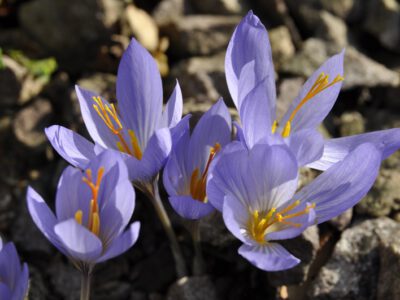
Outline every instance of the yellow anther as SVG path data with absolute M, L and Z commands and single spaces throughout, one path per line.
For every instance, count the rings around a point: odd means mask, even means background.
M 131 140 L 132 148 L 133 146 L 133 154 L 136 159 L 141 160 L 143 155 L 141 149 L 136 135 L 134 131 L 132 130 L 128 130 L 129 135 Z
M 275 133 L 278 126 L 278 122 L 275 120 L 272 125 L 272 126 L 271 130 L 273 134 Z
M 211 146 L 209 157 L 203 172 L 204 173 L 200 174 L 200 169 L 196 167 L 192 173 L 190 183 L 190 193 L 193 199 L 195 199 L 205 203 L 208 201 L 206 197 L 206 184 L 208 172 L 210 166 L 212 161 L 220 150 L 222 146 L 218 143 L 216 143 L 212 148 Z
M 98 236 L 100 232 L 100 221 L 99 214 L 96 212 L 92 214 L 92 221 L 93 219 L 92 225 L 90 229 L 91 232 Z
M 78 210 L 75 214 L 75 219 L 78 224 L 82 225 L 82 220 L 83 214 L 82 210 Z
M 291 130 L 291 123 L 290 121 L 286 121 L 288 122 L 286 123 L 284 128 L 282 132 L 282 137 L 287 138 L 285 137 L 289 137 Z

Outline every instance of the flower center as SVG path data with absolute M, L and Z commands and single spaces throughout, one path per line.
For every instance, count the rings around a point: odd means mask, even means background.
M 90 206 L 88 222 L 87 227 L 91 232 L 98 236 L 100 231 L 100 220 L 98 202 L 98 194 L 101 182 L 103 177 L 104 171 L 104 167 L 100 167 L 97 173 L 96 181 L 93 180 L 92 171 L 89 169 L 86 170 L 86 177 L 84 176 L 82 180 L 86 184 L 87 184 L 91 191 L 92 197 L 90 201 Z M 82 225 L 83 214 L 82 210 L 78 210 L 75 214 L 75 219 L 78 223 Z
M 130 142 L 132 149 L 130 148 L 129 144 L 125 139 L 122 133 L 123 126 L 119 119 L 116 109 L 114 104 L 105 104 L 100 97 L 93 97 L 93 99 L 96 104 L 93 104 L 93 107 L 99 116 L 114 135 L 116 135 L 119 140 L 116 144 L 117 148 L 122 152 L 129 154 L 135 157 L 136 159 L 141 160 L 143 155 L 142 151 L 139 144 L 137 137 L 134 131 L 129 129 L 128 132 L 130 138 Z
M 271 208 L 268 212 L 264 213 L 254 210 L 250 215 L 249 219 L 247 223 L 247 231 L 250 236 L 258 243 L 262 245 L 266 243 L 265 236 L 269 227 L 274 224 L 282 224 L 294 227 L 301 227 L 303 224 L 287 221 L 292 218 L 298 217 L 309 213 L 310 209 L 315 208 L 315 203 L 310 204 L 312 205 L 307 205 L 305 209 L 301 211 L 293 213 L 288 213 L 296 208 L 300 203 L 299 199 L 280 211 L 276 212 L 276 208 Z
M 211 146 L 210 152 L 206 166 L 202 174 L 200 174 L 200 170 L 201 169 L 197 168 L 192 172 L 190 186 L 190 193 L 193 199 L 206 203 L 207 202 L 206 195 L 206 184 L 208 172 L 210 166 L 212 161 L 220 150 L 222 146 L 218 143 L 214 143 L 216 144 L 212 148 Z
M 300 102 L 291 114 L 282 131 L 281 135 L 285 138 L 289 136 L 291 131 L 291 123 L 298 112 L 306 103 L 318 94 L 327 89 L 335 84 L 344 80 L 344 76 L 339 75 L 336 76 L 333 81 L 329 82 L 329 75 L 322 72 L 318 77 L 311 88 L 306 95 Z M 272 126 L 272 133 L 275 133 L 279 123 L 275 120 Z

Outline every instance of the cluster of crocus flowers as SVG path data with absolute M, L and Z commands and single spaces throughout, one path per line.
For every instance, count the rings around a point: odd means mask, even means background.
M 28 267 L 26 263 L 21 266 L 20 260 L 14 244 L 10 242 L 5 244 L 4 244 L 2 239 L 0 237 L 0 299 L 9 300 L 21 300 L 25 299 L 28 290 L 29 280 L 29 276 Z
M 110 151 L 105 151 L 91 160 L 84 170 L 68 167 L 64 171 L 59 181 L 56 197 L 56 214 L 52 212 L 39 194 L 33 188 L 28 188 L 27 197 L 28 208 L 34 222 L 46 237 L 56 248 L 70 259 L 73 264 L 87 276 L 90 275 L 95 264 L 108 260 L 125 252 L 137 241 L 140 225 L 137 221 L 129 225 L 135 207 L 135 193 L 128 176 L 127 168 L 119 155 Z

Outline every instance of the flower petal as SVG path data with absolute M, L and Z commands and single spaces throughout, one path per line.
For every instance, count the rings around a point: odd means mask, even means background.
M 104 254 L 96 261 L 97 263 L 102 262 L 115 257 L 123 253 L 132 247 L 136 242 L 139 236 L 140 226 L 140 222 L 135 222 L 130 225 L 130 227 L 117 238 L 112 243 L 106 250 Z
M 293 133 L 302 129 L 315 129 L 325 118 L 332 108 L 337 98 L 343 83 L 344 82 L 339 82 L 319 93 L 313 97 L 300 108 L 296 114 L 291 124 L 291 130 Z M 343 76 L 343 70 L 344 50 L 340 53 L 330 58 L 307 80 L 297 98 L 292 103 L 287 112 L 280 123 L 282 129 L 283 128 L 296 108 L 309 92 L 319 76 L 323 73 L 329 76 L 329 82 L 332 82 L 338 75 Z
M 12 299 L 12 292 L 8 286 L 2 282 L 0 282 L 0 299 Z
M 258 268 L 267 271 L 280 271 L 292 268 L 298 264 L 301 261 L 288 252 L 285 248 L 278 244 L 274 243 L 270 243 L 264 246 L 253 246 L 245 244 L 240 247 L 238 252 L 251 263 Z
M 183 104 L 182 94 L 180 86 L 177 80 L 175 88 L 166 105 L 161 118 L 159 128 L 168 127 L 170 128 L 176 126 L 181 119 L 182 118 Z
M 117 78 L 116 91 L 120 112 L 123 120 L 135 133 L 142 149 L 144 148 L 158 126 L 161 118 L 163 95 L 161 79 L 157 64 L 149 52 L 134 39 L 132 39 L 128 47 L 124 53 L 119 65 Z
M 76 133 L 71 130 L 61 126 L 55 125 L 45 129 L 46 135 L 53 147 L 58 153 L 62 157 L 75 167 L 84 168 L 95 155 L 94 148 L 94 144 L 90 142 L 86 139 L 80 135 Z
M 57 224 L 54 228 L 55 233 L 58 238 L 66 251 L 66 255 L 76 260 L 89 263 L 94 263 L 102 253 L 102 244 L 99 238 L 91 232 L 85 227 L 79 224 L 73 219 L 69 219 Z
M 26 263 L 24 263 L 22 267 L 22 271 L 19 275 L 16 285 L 14 289 L 14 296 L 15 300 L 21 299 L 25 299 L 26 294 L 27 295 L 29 280 L 29 274 L 28 267 Z M 0 297 L 2 300 L 3 298 Z
M 372 186 L 378 174 L 382 155 L 381 151 L 377 150 L 373 144 L 366 143 L 361 145 L 356 148 L 343 160 L 336 164 L 320 175 L 316 179 L 306 186 L 293 197 L 296 199 L 316 204 L 315 210 L 318 224 L 324 222 L 342 213 L 354 205 L 363 198 Z
M 244 243 L 249 243 L 246 237 L 246 233 L 245 229 L 250 216 L 249 215 L 248 207 L 245 207 L 242 202 L 234 197 L 227 195 L 224 200 L 223 205 L 223 219 L 225 224 L 228 229 L 233 235 Z
M 272 59 L 271 49 L 267 31 L 258 18 L 251 10 L 242 20 L 235 30 L 228 46 L 225 61 L 226 78 L 229 90 L 234 103 L 239 110 L 241 102 L 246 95 L 246 91 L 240 91 L 239 86 L 239 80 L 245 80 L 248 82 L 245 84 L 247 92 L 251 91 L 263 78 L 268 77 L 268 89 L 266 90 L 267 100 L 271 109 L 275 111 L 275 100 L 276 96 L 274 74 L 274 69 Z M 249 70 L 241 74 L 245 65 L 254 60 L 252 74 L 252 76 L 249 76 Z
M 194 220 L 199 219 L 211 213 L 215 208 L 209 203 L 204 203 L 200 201 L 194 199 L 190 196 L 170 196 L 169 199 L 170 204 L 179 215 L 184 218 Z
M 293 133 L 288 139 L 288 145 L 290 149 L 297 159 L 298 163 L 300 167 L 312 162 L 317 161 L 321 157 L 324 150 L 324 140 L 321 134 L 315 129 L 306 129 Z
M 326 140 L 325 143 L 322 157 L 318 160 L 308 165 L 308 167 L 324 171 L 326 170 L 336 163 L 342 160 L 352 151 L 358 146 L 364 143 L 371 143 L 383 152 L 382 156 L 382 160 L 388 157 L 400 148 L 400 129 L 399 128 L 370 132 L 368 133 L 345 137 Z

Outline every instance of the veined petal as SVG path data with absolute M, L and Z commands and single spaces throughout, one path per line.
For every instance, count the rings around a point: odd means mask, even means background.
M 124 53 L 119 65 L 117 77 L 116 92 L 120 111 L 122 118 L 129 128 L 134 131 L 138 139 L 141 149 L 145 148 L 149 140 L 158 126 L 161 118 L 163 96 L 161 78 L 156 62 L 147 50 L 143 47 L 133 38 L 128 47 Z
M 84 89 L 76 85 L 75 90 L 79 101 L 82 117 L 84 121 L 86 127 L 88 131 L 94 142 L 99 144 L 105 148 L 112 148 L 116 149 L 116 145 L 117 141 L 116 137 L 111 131 L 96 111 L 93 105 L 96 104 L 92 98 L 100 96 L 90 91 Z M 108 101 L 102 98 L 101 99 L 105 104 L 109 105 Z
M 168 101 L 163 112 L 159 128 L 168 127 L 170 128 L 176 126 L 181 119 L 182 118 L 183 104 L 182 94 L 180 86 L 177 80 L 175 88 Z
M 314 96 L 305 103 L 296 113 L 291 124 L 291 131 L 293 133 L 302 129 L 315 129 L 325 118 L 332 108 L 337 98 L 343 83 L 344 82 L 340 81 L 327 88 Z M 322 73 L 329 76 L 328 80 L 331 82 L 338 76 L 343 76 L 343 70 L 344 50 L 340 53 L 330 58 L 307 80 L 297 98 L 292 103 L 287 112 L 280 123 L 282 129 L 283 128 L 295 110 L 310 91 L 317 80 Z
M 97 263 L 102 262 L 115 257 L 125 252 L 133 246 L 136 242 L 139 236 L 140 226 L 140 222 L 135 222 L 130 225 L 130 227 L 117 238 L 112 243 L 106 250 L 104 254 L 96 261 Z
M 22 271 L 18 274 L 19 276 L 16 283 L 14 290 L 14 298 L 13 300 L 25 299 L 25 297 L 27 293 L 29 281 L 29 275 L 28 266 L 25 262 L 22 267 Z
M 316 161 L 321 158 L 322 154 L 324 150 L 324 140 L 321 134 L 315 129 L 305 129 L 294 133 L 287 138 L 288 145 L 290 149 L 295 156 L 297 160 L 300 167 L 312 162 Z
M 12 299 L 12 292 L 9 287 L 5 284 L 1 282 L 0 283 L 0 299 Z
M 243 242 L 251 245 L 254 244 L 248 240 L 250 239 L 246 237 L 246 233 L 245 229 L 250 216 L 250 211 L 249 213 L 248 207 L 244 206 L 243 203 L 234 197 L 228 195 L 224 197 L 223 206 L 223 210 L 222 210 L 224 222 L 229 231 L 237 238 Z
M 161 128 L 156 131 L 149 141 L 141 160 L 138 160 L 133 157 L 126 158 L 126 163 L 128 167 L 129 174 L 129 178 L 133 181 L 147 181 L 152 179 L 162 168 L 166 162 L 171 150 L 172 146 L 172 142 L 171 137 L 170 130 L 166 128 Z
M 204 203 L 200 201 L 194 199 L 190 196 L 170 196 L 169 201 L 171 205 L 174 209 L 181 217 L 194 220 L 199 219 L 211 213 L 215 208 L 209 203 Z
M 61 126 L 55 125 L 45 129 L 46 135 L 53 147 L 57 152 L 61 156 L 66 160 L 72 165 L 80 168 L 84 168 L 95 155 L 94 144 L 90 142 L 86 139 L 80 135 L 76 133 L 71 130 Z
M 324 171 L 326 170 L 336 163 L 343 160 L 350 152 L 363 143 L 373 143 L 377 149 L 382 150 L 382 160 L 388 157 L 400 148 L 400 129 L 398 128 L 371 132 L 368 133 L 345 137 L 326 140 L 325 143 L 322 157 L 319 160 L 309 164 L 308 167 Z
M 248 88 L 248 92 L 254 88 L 263 78 L 268 77 L 268 88 L 266 91 L 266 100 L 273 111 L 275 108 L 275 100 L 276 96 L 274 74 L 274 69 L 272 59 L 271 49 L 267 31 L 258 18 L 251 10 L 242 20 L 235 30 L 228 46 L 225 61 L 226 78 L 229 90 L 233 100 L 239 111 L 242 99 L 239 96 L 239 80 L 250 80 L 245 84 Z M 247 63 L 254 61 L 253 65 L 254 69 L 252 72 L 255 76 L 241 76 L 242 70 Z M 246 93 L 241 92 L 241 97 L 247 96 Z M 246 71 L 247 75 L 250 72 Z
M 191 116 L 190 114 L 182 118 L 175 127 L 171 128 L 170 129 L 171 136 L 172 142 L 173 145 L 177 145 L 176 144 L 180 138 L 185 132 L 186 130 L 190 130 L 190 125 L 189 123 Z
M 73 219 L 69 219 L 57 224 L 54 229 L 56 235 L 62 244 L 64 249 L 66 250 L 66 255 L 76 260 L 89 263 L 94 263 L 98 259 L 102 252 L 102 244 L 99 238 L 85 227 L 79 224 Z
M 267 271 L 280 271 L 292 268 L 298 264 L 301 261 L 288 252 L 285 248 L 278 244 L 274 243 L 270 243 L 264 246 L 253 246 L 245 244 L 240 247 L 238 252 L 251 263 L 258 268 Z
M 304 202 L 316 203 L 315 210 L 318 224 L 324 222 L 342 213 L 354 205 L 363 198 L 372 186 L 378 174 L 382 155 L 381 151 L 377 150 L 373 144 L 366 143 L 359 146 L 346 156 L 346 158 L 333 166 L 319 176 L 295 195 L 294 198 Z

